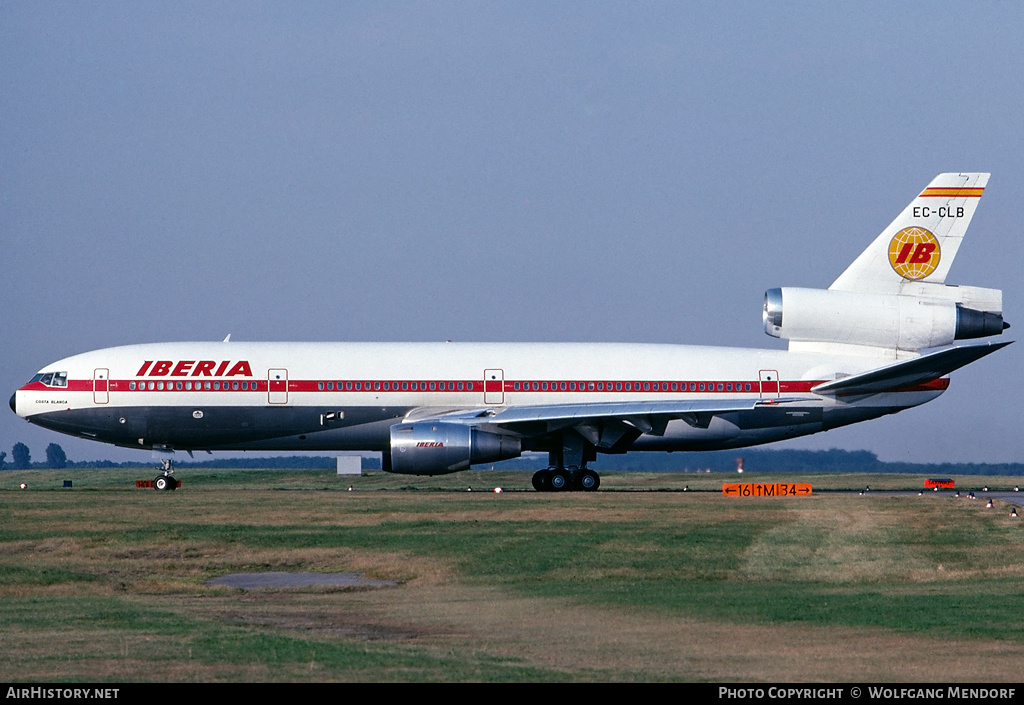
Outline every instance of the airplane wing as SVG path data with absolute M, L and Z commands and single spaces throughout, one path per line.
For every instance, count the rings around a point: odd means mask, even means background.
M 929 382 L 934 380 L 996 351 L 1012 341 L 949 348 L 859 374 L 828 382 L 815 386 L 811 391 L 815 393 L 842 396 L 874 394 Z
M 696 428 L 707 428 L 714 416 L 728 413 L 752 411 L 811 401 L 811 398 L 790 398 L 770 399 L 751 398 L 727 401 L 710 400 L 676 401 L 616 402 L 520 406 L 507 408 L 460 411 L 436 415 L 431 417 L 443 422 L 494 426 L 526 436 L 534 436 L 557 432 L 571 427 L 598 448 L 610 449 L 623 442 L 628 444 L 642 434 L 663 435 L 670 420 L 679 419 Z
M 806 422 L 821 420 L 818 403 L 799 412 L 800 405 L 821 400 L 813 397 L 787 397 L 776 399 L 749 398 L 724 401 L 714 400 L 619 402 L 537 405 L 439 412 L 425 409 L 426 415 L 408 420 L 430 421 L 492 427 L 528 437 L 550 434 L 572 428 L 598 448 L 608 450 L 630 443 L 642 434 L 664 435 L 669 421 L 678 419 L 696 428 L 708 428 L 713 417 L 733 413 L 755 412 L 758 416 L 757 425 L 781 425 L 794 423 L 793 414 L 799 413 Z M 810 391 L 815 394 L 847 396 L 876 394 L 930 382 L 1008 345 L 1011 341 L 949 348 L 869 371 L 818 385 Z

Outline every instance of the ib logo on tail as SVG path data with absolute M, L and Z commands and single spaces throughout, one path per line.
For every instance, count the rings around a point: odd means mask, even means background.
M 890 242 L 888 252 L 888 259 L 894 271 L 905 279 L 918 280 L 925 278 L 934 272 L 941 260 L 941 251 L 938 240 L 929 230 L 917 226 L 905 228 L 896 233 Z

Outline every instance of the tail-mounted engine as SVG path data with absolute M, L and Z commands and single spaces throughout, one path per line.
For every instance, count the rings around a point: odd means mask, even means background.
M 384 462 L 384 469 L 394 473 L 414 475 L 441 475 L 467 469 L 473 464 L 492 462 L 519 457 L 522 451 L 520 439 L 506 434 L 493 433 L 466 425 L 440 422 L 421 421 L 392 426 L 390 430 L 390 453 L 385 453 L 385 461 L 390 457 L 390 468 L 388 462 Z
M 1001 291 L 974 287 L 923 285 L 930 288 L 919 288 L 905 294 L 881 294 L 801 288 L 773 288 L 765 293 L 763 316 L 765 332 L 772 336 L 798 342 L 836 343 L 913 351 L 951 344 L 955 341 L 999 334 L 1008 326 L 1001 316 Z

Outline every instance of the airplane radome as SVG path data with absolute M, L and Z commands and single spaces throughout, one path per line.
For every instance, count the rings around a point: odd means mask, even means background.
M 1010 342 L 955 343 L 1002 334 L 1002 291 L 944 283 L 990 175 L 982 173 L 949 173 L 938 175 L 827 289 L 775 288 L 765 294 L 763 316 L 766 334 L 789 340 L 788 350 L 759 350 L 647 344 L 301 343 L 190 342 L 125 346 L 84 353 L 47 365 L 10 398 L 11 409 L 30 422 L 66 434 L 121 446 L 161 451 L 236 450 L 380 451 L 387 472 L 433 476 L 519 456 L 526 451 L 548 452 L 548 467 L 532 476 L 536 490 L 597 490 L 600 477 L 587 465 L 603 453 L 729 449 L 793 438 L 894 413 L 933 400 L 949 386 L 947 374 L 1001 348 Z M 167 461 L 155 484 L 161 490 L 177 486 Z

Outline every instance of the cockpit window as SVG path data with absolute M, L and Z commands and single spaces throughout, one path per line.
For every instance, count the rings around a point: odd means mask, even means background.
M 55 387 L 67 387 L 67 372 L 55 372 L 53 373 L 39 373 L 32 378 L 31 382 L 40 382 L 46 386 Z

